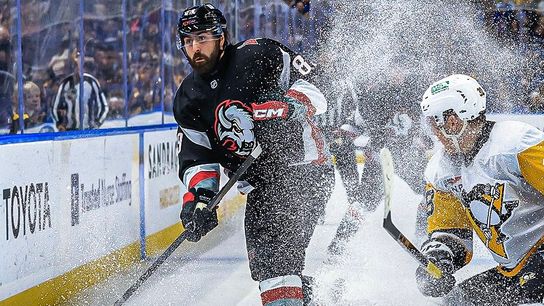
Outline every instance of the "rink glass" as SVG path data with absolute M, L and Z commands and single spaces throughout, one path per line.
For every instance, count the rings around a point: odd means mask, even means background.
M 9 39 L 5 43 L 0 39 L 0 53 L 4 49 L 8 63 L 0 66 L 0 84 L 3 89 L 0 93 L 0 135 L 9 134 L 13 113 L 26 113 L 23 96 L 16 95 L 17 85 L 31 81 L 40 87 L 41 95 L 42 115 L 33 117 L 33 128 L 20 127 L 18 133 L 43 133 L 57 130 L 50 114 L 60 82 L 71 73 L 79 74 L 88 73 L 97 78 L 107 98 L 109 109 L 108 117 L 100 128 L 119 128 L 174 123 L 172 108 L 174 95 L 178 86 L 190 70 L 187 60 L 176 47 L 176 26 L 179 14 L 186 8 L 201 3 L 193 0 L 134 1 L 130 0 L 47 0 L 41 1 L 19 0 L 0 0 L 0 23 L 8 32 Z M 312 0 L 312 18 L 304 17 L 288 6 L 281 0 L 266 1 L 252 0 L 232 0 L 228 1 L 209 1 L 224 12 L 233 43 L 253 37 L 267 37 L 279 40 L 296 51 L 312 52 L 316 46 L 318 27 L 325 15 L 320 0 Z M 76 61 L 82 64 L 80 70 L 69 57 L 74 49 L 82 50 Z M 19 14 L 21 23 L 17 23 Z

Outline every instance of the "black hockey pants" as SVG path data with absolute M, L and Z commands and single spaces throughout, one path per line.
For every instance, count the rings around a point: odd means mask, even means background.
M 527 263 L 515 277 L 507 277 L 499 273 L 496 268 L 491 269 L 476 275 L 458 284 L 445 298 L 446 305 L 466 306 L 479 305 L 477 306 L 506 305 L 516 305 L 524 303 L 542 303 L 544 296 L 544 256 L 544 252 L 542 251 L 532 256 Z
M 304 165 L 287 167 L 275 175 L 276 179 L 264 182 L 256 182 L 255 189 L 248 196 L 245 217 L 245 234 L 251 275 L 254 280 L 259 281 L 285 275 L 301 275 L 304 267 L 305 252 L 318 220 L 320 216 L 324 213 L 325 205 L 331 195 L 334 185 L 334 171 L 332 166 L 328 166 L 308 164 Z

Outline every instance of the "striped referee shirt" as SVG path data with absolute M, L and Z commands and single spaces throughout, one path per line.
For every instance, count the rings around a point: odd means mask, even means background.
M 64 125 L 67 130 L 71 130 L 78 129 L 80 125 L 80 118 L 79 114 L 80 110 L 79 96 L 80 86 L 76 81 L 73 73 L 61 82 L 53 104 L 52 115 L 58 127 Z M 84 108 L 83 117 L 83 129 L 91 129 L 100 127 L 106 118 L 108 111 L 108 106 L 106 98 L 97 79 L 90 74 L 84 73 L 83 101 L 82 102 Z

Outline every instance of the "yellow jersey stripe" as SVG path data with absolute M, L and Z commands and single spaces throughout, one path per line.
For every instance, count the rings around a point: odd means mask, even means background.
M 536 189 L 541 193 L 544 194 L 544 141 L 527 149 L 518 154 L 518 161 L 521 173 L 528 183 Z

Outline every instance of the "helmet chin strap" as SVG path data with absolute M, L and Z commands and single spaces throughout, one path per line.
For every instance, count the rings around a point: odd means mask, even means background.
M 453 135 L 448 134 L 444 129 L 443 125 L 439 127 L 439 129 L 443 136 L 448 139 L 452 141 L 454 145 L 457 152 L 458 153 L 462 154 L 461 149 L 459 143 L 459 138 L 463 133 L 465 130 L 467 126 L 467 122 L 463 120 L 463 125 L 461 129 L 457 134 Z

